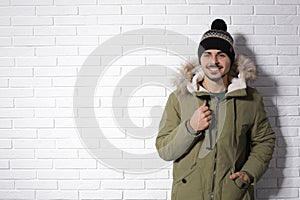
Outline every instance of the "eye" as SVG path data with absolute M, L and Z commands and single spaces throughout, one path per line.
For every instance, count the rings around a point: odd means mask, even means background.
M 226 58 L 228 56 L 224 53 L 222 53 L 217 56 L 220 58 Z

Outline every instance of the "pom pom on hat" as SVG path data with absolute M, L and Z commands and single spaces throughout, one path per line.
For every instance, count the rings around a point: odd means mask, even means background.
M 211 27 L 212 30 L 215 30 L 213 29 L 218 30 L 227 31 L 227 26 L 225 22 L 223 22 L 225 21 L 221 19 L 217 19 L 213 21 Z

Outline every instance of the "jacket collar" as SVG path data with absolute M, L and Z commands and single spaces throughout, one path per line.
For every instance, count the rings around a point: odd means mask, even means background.
M 256 77 L 256 67 L 251 60 L 242 55 L 236 56 L 236 58 L 234 63 L 231 68 L 229 72 L 229 78 L 231 82 L 228 87 L 227 94 L 226 92 L 226 97 L 241 96 L 246 96 L 247 81 L 254 81 Z M 176 86 L 178 91 L 180 94 L 189 93 L 193 94 L 197 96 L 206 96 L 210 95 L 209 91 L 208 91 L 203 87 L 199 84 L 204 78 L 204 74 L 201 67 L 196 60 L 195 61 L 186 63 L 180 68 L 180 72 L 177 76 L 174 82 Z

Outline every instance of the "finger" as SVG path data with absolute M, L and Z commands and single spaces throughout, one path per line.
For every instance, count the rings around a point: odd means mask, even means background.
M 203 101 L 202 105 L 199 107 L 205 107 L 206 105 L 206 101 L 207 100 Z
M 233 180 L 239 177 L 240 175 L 240 173 L 238 172 L 235 173 L 230 175 L 229 178 Z

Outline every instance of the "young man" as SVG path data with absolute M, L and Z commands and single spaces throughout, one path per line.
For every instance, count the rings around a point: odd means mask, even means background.
M 265 112 L 262 98 L 256 90 L 247 86 L 246 81 L 255 79 L 256 68 L 250 61 L 242 56 L 235 57 L 233 46 L 233 39 L 227 31 L 226 23 L 222 20 L 218 19 L 212 23 L 212 29 L 203 34 L 198 51 L 200 66 L 189 64 L 185 65 L 176 81 L 178 89 L 170 95 L 161 121 L 158 135 L 156 139 L 156 147 L 161 158 L 165 160 L 173 160 L 173 175 L 172 200 L 254 200 L 254 186 L 267 169 L 273 153 L 275 141 L 275 135 L 270 125 Z

